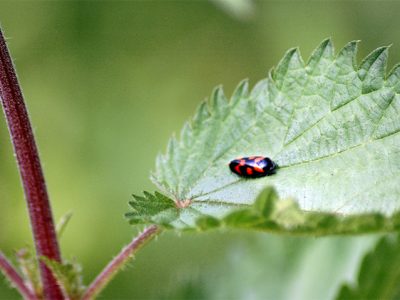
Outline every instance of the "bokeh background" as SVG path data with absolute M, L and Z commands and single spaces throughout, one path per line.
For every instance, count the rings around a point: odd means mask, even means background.
M 83 265 L 84 282 L 88 284 L 103 267 L 137 232 L 123 217 L 132 194 L 155 189 L 148 178 L 157 153 L 164 150 L 169 137 L 192 115 L 199 102 L 208 96 L 216 85 L 222 84 L 229 96 L 241 79 L 249 78 L 252 85 L 266 76 L 268 70 L 276 64 L 289 47 L 299 46 L 304 58 L 326 37 L 332 37 L 337 50 L 353 39 L 362 40 L 359 51 L 359 60 L 376 47 L 392 43 L 390 65 L 400 60 L 399 1 L 252 1 L 248 0 L 198 1 L 2 1 L 0 5 L 0 21 L 14 59 L 35 130 L 56 220 L 70 210 L 74 213 L 61 241 L 64 258 L 77 258 Z M 354 277 L 361 254 L 371 247 L 374 237 L 354 238 L 297 238 L 272 236 L 268 234 L 240 231 L 219 231 L 199 234 L 164 234 L 141 251 L 131 266 L 117 276 L 102 295 L 102 299 L 245 299 L 314 297 L 322 290 L 331 296 L 341 280 Z M 26 208 L 3 116 L 0 116 L 0 248 L 9 255 L 15 249 L 32 244 Z M 0 299 L 19 299 L 17 293 L 9 288 L 2 277 L 0 281 Z

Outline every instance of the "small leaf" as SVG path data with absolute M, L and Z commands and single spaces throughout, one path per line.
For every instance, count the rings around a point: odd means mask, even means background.
M 157 192 L 153 195 L 147 192 L 144 192 L 144 197 L 135 195 L 133 195 L 134 199 L 133 201 L 129 202 L 130 206 L 133 208 L 133 211 L 126 214 L 126 217 L 129 218 L 131 224 L 143 224 L 150 223 L 161 224 L 165 225 L 170 223 L 178 218 L 178 209 L 175 204 L 174 201 L 163 195 Z
M 40 278 L 39 270 L 36 258 L 33 252 L 30 248 L 23 248 L 18 250 L 15 254 L 18 266 L 24 279 L 26 285 L 33 291 L 34 291 L 35 295 L 41 296 L 43 293 L 43 289 L 42 284 Z
M 58 238 L 61 238 L 62 234 L 63 236 L 64 231 L 70 220 L 73 214 L 72 212 L 66 212 L 61 218 L 57 224 L 56 229 L 57 234 Z
M 400 280 L 400 242 L 398 234 L 396 237 L 392 236 L 386 236 L 381 239 L 374 250 L 365 256 L 362 262 L 357 284 L 353 286 L 347 284 L 342 287 L 338 296 L 337 299 L 349 300 L 376 299 L 399 299 L 400 293 L 400 288 L 399 284 Z
M 81 268 L 79 264 L 75 262 L 66 262 L 60 263 L 56 261 L 49 259 L 46 257 L 41 257 L 41 259 L 52 272 L 62 290 L 65 299 L 76 300 L 80 299 L 85 287 L 83 286 L 82 281 L 82 272 Z

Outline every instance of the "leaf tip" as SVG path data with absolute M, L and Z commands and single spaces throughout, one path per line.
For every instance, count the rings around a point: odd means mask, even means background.
M 360 40 L 353 40 L 345 45 L 339 52 L 336 58 L 336 60 L 345 64 L 350 64 L 355 70 L 356 66 L 356 56 L 358 48 L 358 43 L 359 45 Z
M 191 123 L 193 128 L 197 128 L 201 126 L 201 125 L 206 119 L 210 117 L 210 111 L 208 110 L 207 101 L 205 100 L 203 101 L 202 101 L 198 107 Z
M 384 46 L 376 49 L 369 54 L 362 62 L 358 71 L 358 76 L 362 83 L 362 93 L 365 94 L 376 90 L 382 87 L 384 82 L 385 75 L 388 57 L 388 52 L 389 46 Z
M 360 71 L 364 70 L 366 76 L 366 73 L 378 65 L 379 66 L 385 64 L 386 64 L 387 59 L 388 55 L 388 50 L 390 46 L 383 46 L 374 50 L 367 55 L 363 60 L 360 65 Z
M 307 69 L 312 70 L 314 70 L 319 65 L 320 65 L 322 59 L 325 58 L 330 60 L 331 61 L 334 55 L 334 49 L 333 44 L 331 38 L 327 38 L 321 42 L 318 47 L 314 50 L 310 56 L 310 57 L 307 62 Z
M 213 91 L 209 102 L 209 107 L 211 112 L 222 112 L 225 107 L 226 107 L 228 102 L 226 97 L 225 96 L 222 85 L 218 85 Z
M 303 67 L 304 63 L 301 56 L 300 51 L 298 47 L 297 47 L 289 49 L 284 56 L 278 64 L 275 70 L 271 73 L 272 77 L 272 78 L 276 83 L 279 86 L 281 86 L 283 79 L 287 73 L 291 68 Z
M 244 79 L 239 83 L 234 92 L 231 99 L 232 99 L 231 101 L 232 103 L 236 103 L 242 98 L 247 96 L 249 91 L 249 81 L 248 79 Z
M 333 42 L 331 37 L 328 37 L 324 39 L 316 49 L 320 49 L 324 50 L 327 49 L 331 51 L 329 52 L 333 52 Z

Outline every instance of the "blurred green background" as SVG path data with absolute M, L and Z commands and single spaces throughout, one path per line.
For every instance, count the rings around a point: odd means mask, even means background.
M 64 258 L 76 258 L 83 264 L 85 280 L 87 284 L 136 232 L 123 218 L 131 194 L 155 189 L 148 177 L 157 152 L 164 150 L 168 139 L 193 113 L 199 102 L 209 95 L 214 86 L 222 83 L 229 96 L 240 79 L 249 78 L 252 86 L 266 75 L 268 70 L 277 63 L 288 47 L 299 46 L 305 60 L 322 39 L 331 36 L 338 50 L 349 40 L 360 39 L 359 59 L 378 46 L 392 44 L 390 64 L 400 61 L 399 2 L 383 1 L 177 1 L 4 1 L 0 2 L 0 21 L 14 59 L 35 130 L 56 220 L 71 209 L 73 217 L 61 241 Z M 297 298 L 301 290 L 313 286 L 312 290 L 302 294 L 312 298 L 319 289 L 332 296 L 332 286 L 354 275 L 361 254 L 372 245 L 374 237 L 354 238 L 293 238 L 272 236 L 265 233 L 220 231 L 200 234 L 164 234 L 141 251 L 134 262 L 112 282 L 102 295 L 102 299 L 226 299 Z M 4 120 L 2 115 L 0 130 L 0 248 L 10 255 L 14 249 L 32 244 L 26 208 Z M 19 299 L 18 295 L 0 279 L 0 299 Z M 321 276 L 327 272 L 335 274 L 337 281 Z

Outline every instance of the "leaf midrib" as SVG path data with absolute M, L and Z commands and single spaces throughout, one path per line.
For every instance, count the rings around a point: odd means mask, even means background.
M 280 169 L 282 169 L 309 163 L 314 162 L 328 158 L 334 157 L 343 153 L 347 151 L 353 150 L 355 148 L 365 146 L 374 142 L 391 136 L 396 134 L 400 132 L 400 129 L 381 137 L 369 139 L 361 143 L 349 147 L 337 152 L 328 154 L 324 156 L 317 157 L 311 160 L 303 161 L 288 165 L 280 165 Z M 338 110 L 331 110 L 311 126 L 306 129 L 292 141 L 286 144 L 282 143 L 282 148 L 273 156 L 277 156 L 285 150 L 292 143 L 314 127 L 320 122 L 328 116 Z M 395 98 L 397 97 L 393 96 L 389 103 L 382 112 L 382 114 L 379 120 L 376 124 L 374 129 L 370 136 L 373 136 L 373 132 L 378 128 L 381 121 L 385 115 L 392 102 Z M 218 158 L 211 161 L 207 167 L 203 170 L 201 174 L 198 178 L 189 188 L 191 188 L 204 177 L 204 175 L 209 168 L 211 164 L 224 155 L 220 155 Z M 206 195 L 222 189 L 233 184 L 230 183 L 217 189 L 202 194 L 198 194 L 192 197 L 192 200 Z M 361 96 L 366 94 L 360 94 L 359 96 L 355 97 L 351 100 L 340 107 L 340 109 L 353 102 L 359 100 Z M 258 124 L 260 120 L 258 117 L 249 128 L 249 130 Z M 224 154 L 230 149 L 236 145 L 232 143 L 232 147 L 228 148 L 223 154 Z M 243 131 L 242 137 L 246 135 L 247 131 Z M 393 90 L 393 87 L 387 86 L 386 87 Z M 394 90 L 394 95 L 398 94 Z M 275 120 L 278 118 L 273 116 Z M 373 91 L 369 93 L 377 92 Z M 234 183 L 237 181 L 232 182 Z
M 339 152 L 338 152 L 321 157 L 319 157 L 313 160 L 310 160 L 297 163 L 281 167 L 278 168 L 280 169 L 284 169 L 303 164 L 307 164 L 313 162 L 330 158 L 332 158 L 347 151 L 353 150 L 356 148 L 369 145 L 378 141 L 379 140 L 390 137 L 390 136 L 395 135 L 400 133 L 400 129 L 394 133 L 388 135 L 384 137 L 377 139 L 370 139 L 365 142 L 345 149 Z M 195 200 L 196 198 L 203 197 L 210 194 L 217 192 L 229 186 L 237 183 L 246 179 L 239 179 L 213 190 L 206 192 L 207 193 L 198 194 L 192 197 L 192 200 Z M 206 199 L 208 200 L 197 200 L 197 202 L 201 202 L 204 203 L 210 200 L 211 199 Z M 242 205 L 246 205 L 246 203 L 237 203 Z
M 387 138 L 400 132 L 400 128 L 398 130 L 381 137 L 377 138 L 372 138 L 360 143 L 344 149 L 338 152 L 328 154 L 324 156 L 317 157 L 311 160 L 303 161 L 288 165 L 281 165 L 279 169 L 283 169 L 291 167 L 318 161 L 334 157 L 343 153 L 354 149 L 359 147 L 366 146 L 379 140 Z M 191 198 L 194 199 L 205 196 L 212 193 L 222 189 L 237 182 L 237 180 L 226 185 L 222 186 L 217 189 L 205 193 L 197 194 Z M 376 130 L 392 102 L 395 97 L 392 97 L 392 99 L 383 111 L 381 116 L 378 122 L 376 123 L 374 131 Z M 191 185 L 189 189 L 202 179 L 212 163 L 216 161 L 214 160 L 205 168 L 197 180 Z M 329 115 L 334 112 L 330 111 L 323 116 L 320 120 L 308 128 L 302 133 L 296 139 L 315 126 L 321 121 Z M 274 155 L 277 156 L 285 150 L 287 146 L 293 142 L 294 140 L 287 144 L 282 144 L 282 148 Z M 341 108 L 354 101 L 358 100 L 363 94 L 361 94 L 345 104 Z M 248 129 L 254 128 L 260 120 L 258 117 Z M 242 137 L 248 132 L 244 131 Z M 233 144 L 224 154 L 231 148 L 235 145 Z M 370 136 L 374 136 L 372 132 Z
M 190 186 L 185 189 L 190 190 L 194 186 L 202 179 L 207 171 L 214 162 L 217 161 L 236 145 L 234 143 L 226 149 L 217 157 L 213 158 L 205 168 L 200 172 L 198 177 Z M 241 135 L 238 139 L 241 139 L 262 120 L 258 117 Z M 266 110 L 263 110 L 263 114 L 267 114 L 283 125 L 289 127 L 288 125 L 283 123 L 280 119 L 270 113 Z M 302 95 L 310 80 L 314 75 L 315 67 L 308 75 L 307 83 L 303 86 Z M 288 95 L 278 87 L 276 83 L 274 82 L 275 85 L 279 91 L 287 99 L 291 99 Z M 178 178 L 178 186 L 180 186 L 182 176 L 180 175 Z M 327 69 L 335 62 L 335 58 L 327 67 Z M 283 142 L 281 150 L 286 146 Z M 199 197 L 204 196 L 204 194 L 200 194 L 196 196 Z M 223 126 L 218 126 L 218 132 L 222 127 Z M 326 72 L 322 73 L 324 74 L 319 74 L 319 76 L 323 76 Z M 251 101 L 256 101 L 256 99 L 248 99 Z M 234 109 L 234 106 L 229 109 Z M 216 143 L 212 146 L 215 147 Z M 293 107 L 293 111 L 296 110 Z M 230 113 L 228 117 L 232 115 Z M 196 199 L 193 196 L 192 199 Z M 322 56 L 319 58 L 322 59 Z M 189 157 L 190 159 L 190 154 Z

